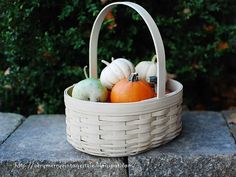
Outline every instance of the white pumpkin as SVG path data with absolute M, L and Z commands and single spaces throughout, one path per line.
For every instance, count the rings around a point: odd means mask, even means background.
M 131 73 L 135 72 L 135 68 L 133 64 L 128 60 L 123 58 L 118 58 L 114 60 L 112 57 L 112 62 L 110 63 L 106 61 L 102 60 L 103 63 L 107 65 L 102 71 L 100 77 L 100 78 L 102 85 L 109 89 L 111 89 L 116 83 L 122 79 L 127 78 L 128 78 Z
M 157 57 L 158 56 L 154 55 L 151 61 L 143 61 L 137 64 L 135 68 L 135 70 L 138 74 L 139 75 L 139 79 L 142 79 L 147 81 L 147 82 L 149 81 L 149 77 L 152 76 L 156 76 L 157 70 L 157 66 L 156 61 Z

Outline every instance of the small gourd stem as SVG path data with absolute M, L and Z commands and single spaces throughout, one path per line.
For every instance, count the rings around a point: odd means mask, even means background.
M 153 56 L 151 61 L 154 63 L 156 61 L 157 57 L 155 54 L 154 56 Z
M 138 77 L 138 73 L 131 73 L 131 74 L 128 79 L 130 82 L 135 82 L 139 80 Z
M 114 57 L 111 57 L 111 61 L 114 61 Z
M 157 76 L 150 76 L 148 79 L 148 83 L 158 84 L 157 83 Z
M 84 75 L 86 78 L 87 80 L 88 76 L 86 70 L 87 66 L 88 65 L 84 66 L 83 70 L 84 74 Z
M 100 61 L 108 66 L 110 63 L 104 60 L 102 60 Z

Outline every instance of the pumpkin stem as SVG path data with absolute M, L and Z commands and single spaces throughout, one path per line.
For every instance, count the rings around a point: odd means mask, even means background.
M 110 63 L 104 60 L 101 60 L 101 62 L 108 66 Z
M 156 61 L 157 57 L 158 56 L 154 55 L 151 60 L 153 63 Z
M 114 57 L 111 57 L 111 61 L 114 61 Z
M 86 78 L 87 80 L 88 76 L 86 70 L 87 66 L 88 65 L 84 66 L 83 70 L 84 74 L 84 75 Z
M 133 82 L 135 82 L 139 80 L 138 77 L 138 73 L 131 73 L 131 74 L 128 79 L 128 81 Z

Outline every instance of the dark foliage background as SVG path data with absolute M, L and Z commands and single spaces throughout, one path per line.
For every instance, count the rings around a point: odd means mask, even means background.
M 107 2 L 103 4 L 98 0 L 60 0 L 56 1 L 38 0 L 25 1 L 21 0 L 10 0 L 6 1 L 0 0 L 0 111 L 18 112 L 25 115 L 37 113 L 64 113 L 63 90 L 70 85 L 84 78 L 82 71 L 83 66 L 88 65 L 88 46 L 90 31 L 97 15 Z M 232 56 L 235 56 L 234 45 L 236 29 L 235 18 L 235 5 L 233 0 L 180 0 L 176 1 L 166 0 L 148 0 L 144 1 L 135 1 L 145 8 L 152 15 L 160 30 L 166 50 L 168 72 L 174 75 L 184 86 L 184 102 L 192 109 L 224 109 L 230 106 L 235 106 L 233 102 L 228 105 L 224 103 L 227 86 L 234 88 L 232 84 L 234 80 L 235 62 Z M 133 60 L 135 64 L 142 60 L 150 60 L 154 53 L 153 43 L 147 27 L 136 12 L 126 7 L 118 7 L 112 12 L 118 27 L 108 28 L 114 20 L 106 20 L 101 31 L 99 42 L 99 59 L 110 60 L 111 57 L 125 57 Z M 104 66 L 100 62 L 100 71 Z

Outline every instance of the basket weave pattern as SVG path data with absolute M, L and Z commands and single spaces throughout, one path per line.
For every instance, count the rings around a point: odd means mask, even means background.
M 181 111 L 181 102 L 180 102 L 166 109 L 161 110 L 152 112 L 145 114 L 141 114 L 122 117 L 118 116 L 114 117 L 109 117 L 101 115 L 93 116 L 82 114 L 78 116 L 78 112 L 72 110 L 66 109 L 66 114 L 68 115 L 66 121 L 67 125 L 67 137 L 69 142 L 77 149 L 84 152 L 88 152 L 94 155 L 99 155 L 120 156 L 133 155 L 151 148 L 161 146 L 159 145 L 164 144 L 177 136 L 181 130 L 181 119 L 180 115 Z

